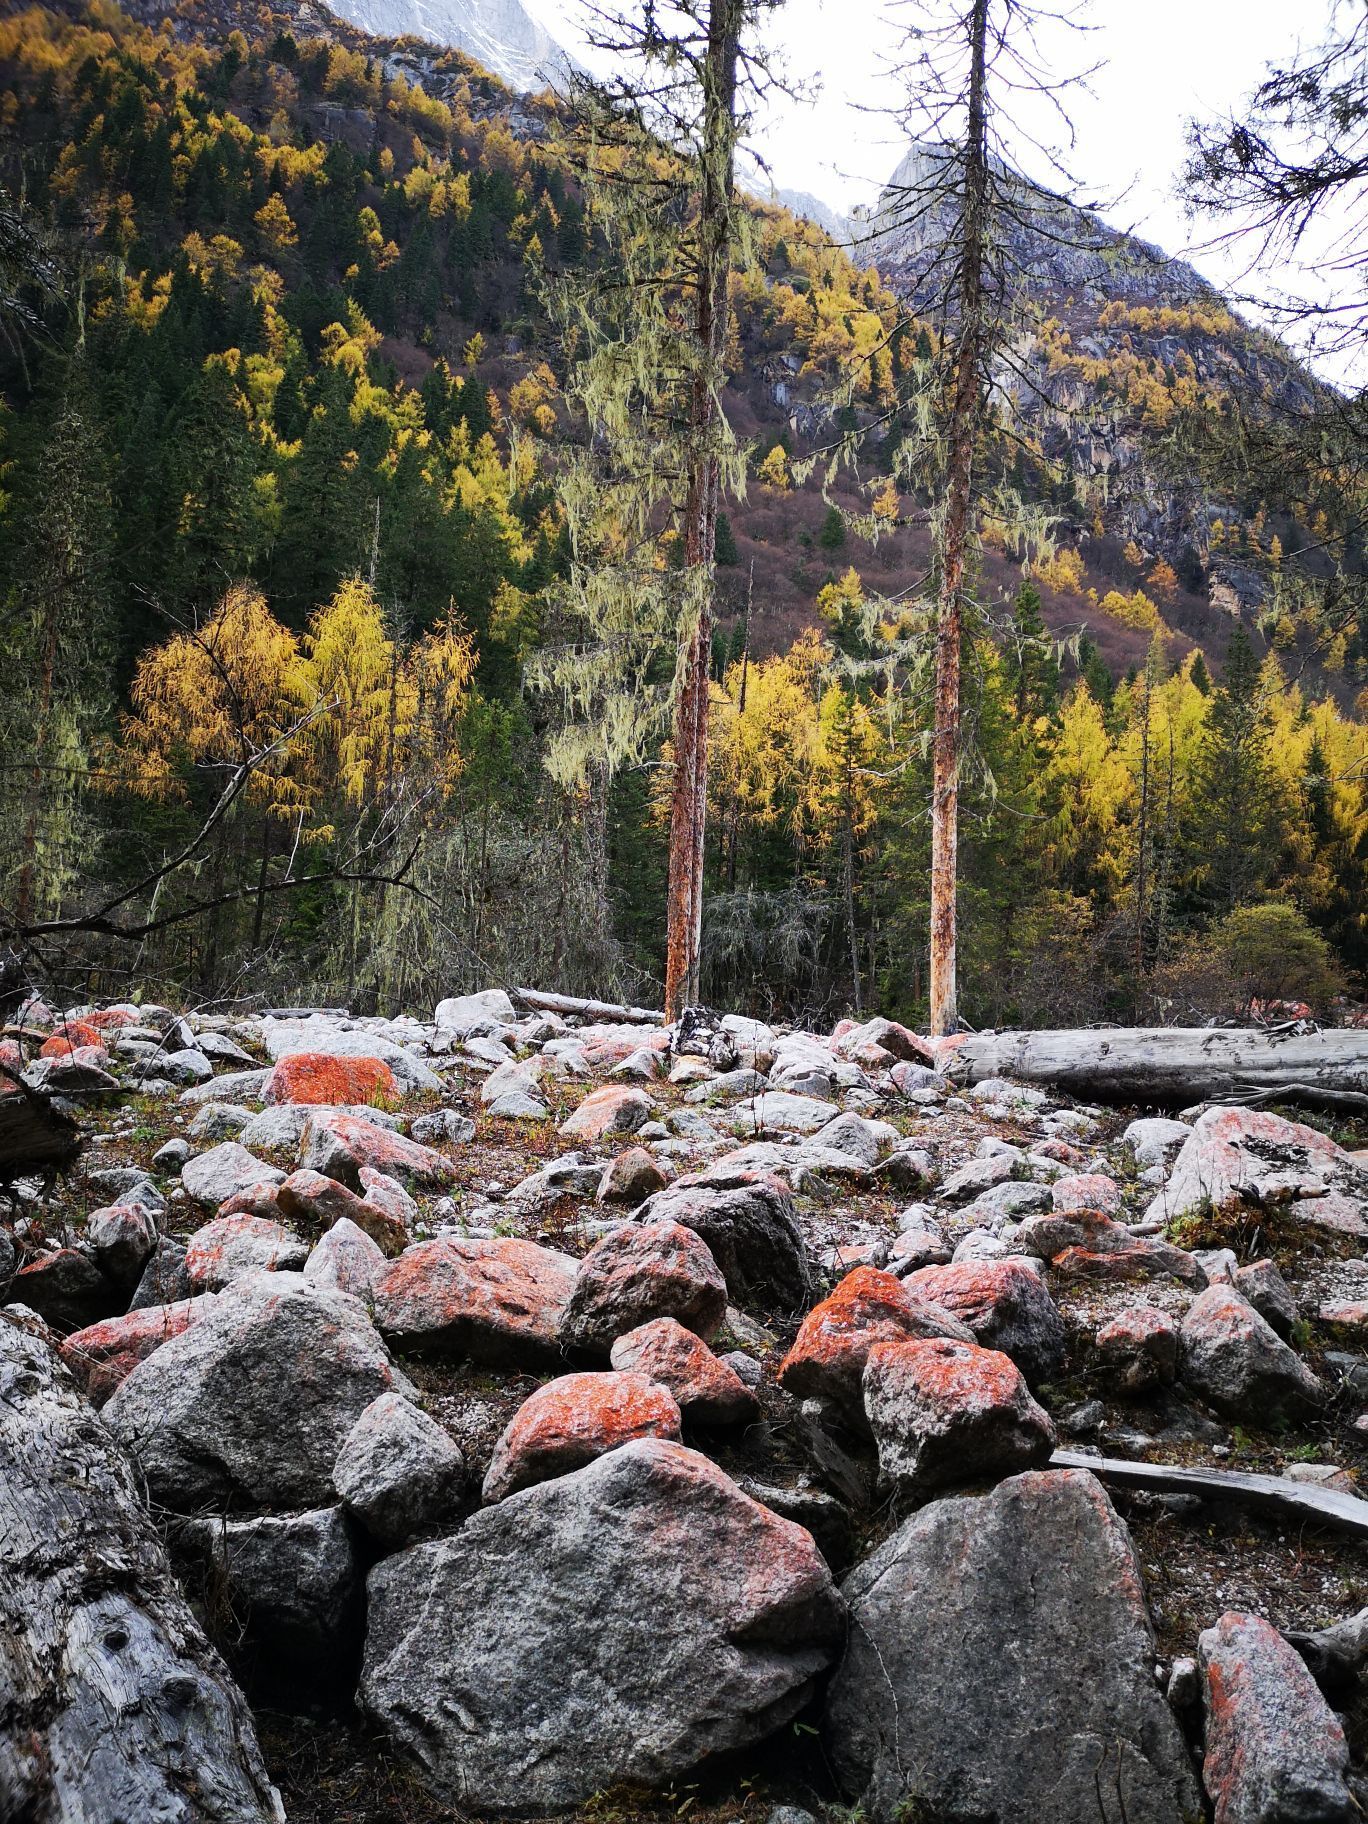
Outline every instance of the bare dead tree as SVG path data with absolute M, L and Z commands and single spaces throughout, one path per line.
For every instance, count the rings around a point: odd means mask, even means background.
M 1057 178 L 1066 176 L 1060 157 L 1024 131 L 1011 103 L 1023 94 L 1047 95 L 1071 138 L 1059 90 L 1036 49 L 1040 24 L 1073 20 L 1069 14 L 1017 0 L 914 0 L 900 67 L 910 98 L 900 120 L 922 154 L 908 178 L 886 192 L 873 241 L 875 252 L 894 237 L 913 250 L 909 302 L 941 324 L 941 357 L 922 392 L 920 422 L 901 454 L 905 475 L 925 484 L 927 450 L 934 451 L 933 512 L 936 552 L 931 822 L 930 1028 L 936 1036 L 957 1030 L 957 875 L 962 734 L 961 661 L 981 506 L 989 481 L 984 460 L 986 439 L 1003 395 L 1001 367 L 1013 368 L 1010 346 L 1019 299 L 1027 287 L 1020 267 L 1022 242 L 1078 242 L 1078 219 L 1059 194 L 1020 177 L 1015 162 L 1034 146 Z

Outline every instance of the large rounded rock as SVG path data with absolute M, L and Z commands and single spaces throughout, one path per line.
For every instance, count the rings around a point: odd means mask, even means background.
M 866 1264 L 846 1274 L 831 1294 L 809 1312 L 779 1370 L 779 1381 L 794 1397 L 820 1399 L 856 1430 L 866 1431 L 862 1377 L 872 1348 L 878 1343 L 940 1337 L 973 1342 L 972 1331 L 949 1313 L 914 1296 L 896 1276 Z
M 727 1309 L 727 1285 L 706 1243 L 692 1230 L 674 1221 L 659 1221 L 642 1224 L 625 1224 L 602 1238 L 581 1261 L 560 1331 L 566 1347 L 592 1356 L 607 1357 L 616 1338 L 657 1317 L 672 1317 L 706 1339 L 716 1334 Z
M 1231 1612 L 1199 1636 L 1198 1650 L 1204 1681 L 1206 1712 L 1206 1748 L 1202 1777 L 1212 1804 L 1215 1824 L 1346 1824 L 1362 1815 L 1345 1782 L 1349 1758 L 1344 1732 L 1296 1650 L 1261 1616 Z
M 368 1166 L 398 1181 L 430 1190 L 444 1190 L 455 1179 L 455 1170 L 450 1161 L 430 1147 L 424 1146 L 363 1117 L 334 1111 L 320 1111 L 308 1119 L 301 1133 L 298 1158 L 300 1166 L 334 1179 L 359 1192 L 362 1188 L 361 1171 Z
M 254 1272 L 296 1271 L 306 1263 L 309 1249 L 302 1239 L 272 1217 L 243 1213 L 229 1213 L 215 1218 L 192 1235 L 186 1247 L 185 1272 L 192 1290 L 218 1290 Z
M 917 1296 L 945 1308 L 966 1323 L 980 1345 L 1007 1353 L 1034 1385 L 1047 1381 L 1064 1365 L 1066 1343 L 1063 1319 L 1038 1273 L 1021 1261 L 1010 1260 L 963 1262 L 924 1268 L 912 1273 L 902 1283 Z
M 560 1358 L 559 1329 L 576 1280 L 577 1264 L 571 1257 L 530 1242 L 506 1237 L 483 1241 L 444 1237 L 408 1248 L 390 1267 L 375 1289 L 375 1318 L 383 1334 L 400 1345 L 422 1352 L 463 1356 L 489 1364 L 523 1368 L 556 1364 Z
M 359 1700 L 383 1731 L 417 1762 L 437 1796 L 465 1812 L 557 1812 L 621 1782 L 664 1785 L 718 1754 L 756 1742 L 801 1709 L 840 1642 L 841 1605 L 810 1534 L 749 1499 L 716 1465 L 679 1445 L 655 1439 L 625 1445 L 574 1473 L 540 1485 L 475 1515 L 460 1532 L 383 1561 L 369 1579 L 370 1617 Z
M 204 1207 L 216 1210 L 231 1197 L 259 1185 L 278 1185 L 285 1175 L 281 1170 L 260 1160 L 238 1141 L 228 1140 L 186 1161 L 181 1174 L 181 1184 L 193 1199 Z
M 573 1373 L 546 1383 L 524 1402 L 497 1441 L 483 1487 L 484 1500 L 495 1503 L 524 1488 L 570 1472 L 624 1444 L 647 1436 L 679 1440 L 681 1419 L 679 1406 L 666 1388 L 635 1372 Z
M 1006 1355 L 951 1338 L 877 1344 L 870 1352 L 863 1379 L 866 1414 L 878 1448 L 881 1474 L 911 1491 L 921 1491 L 1005 1476 L 1047 1463 L 1056 1439 L 1049 1416 L 1034 1400 L 1019 1369 Z
M 1010 1478 L 987 1495 L 939 1499 L 918 1511 L 850 1576 L 842 1588 L 852 1612 L 846 1652 L 829 1690 L 823 1724 L 825 1746 L 841 1784 L 872 1824 L 917 1818 L 1020 1824 L 1181 1824 L 1202 1817 L 1201 1798 L 1177 1724 L 1153 1679 L 1154 1643 L 1133 1545 L 1100 1484 L 1086 1471 L 1041 1471 Z
M 399 1099 L 399 1087 L 388 1064 L 376 1057 L 343 1057 L 320 1052 L 299 1052 L 282 1057 L 265 1083 L 264 1099 L 269 1104 L 340 1106 L 372 1103 L 382 1098 L 391 1103 Z
M 722 1271 L 732 1301 L 744 1308 L 750 1305 L 785 1311 L 802 1309 L 812 1301 L 813 1269 L 798 1225 L 792 1196 L 772 1181 L 744 1177 L 737 1183 L 705 1183 L 687 1178 L 648 1199 L 631 1219 L 638 1222 L 675 1221 L 694 1231 L 704 1239 Z
M 1319 1380 L 1258 1312 L 1230 1286 L 1214 1284 L 1194 1301 L 1182 1322 L 1179 1341 L 1180 1377 L 1194 1391 L 1229 1416 L 1265 1420 L 1271 1413 L 1315 1407 L 1325 1397 Z
M 162 1345 L 130 1374 L 104 1409 L 105 1423 L 135 1456 L 155 1500 L 186 1513 L 224 1504 L 282 1508 L 322 1505 L 333 1500 L 332 1470 L 342 1441 L 364 1409 L 383 1392 L 408 1389 L 359 1301 L 288 1274 L 257 1274 L 223 1291 L 203 1319 Z

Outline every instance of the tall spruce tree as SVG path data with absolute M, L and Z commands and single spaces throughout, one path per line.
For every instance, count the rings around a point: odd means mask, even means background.
M 1221 683 L 1209 700 L 1207 726 L 1198 766 L 1196 841 L 1201 896 L 1210 910 L 1222 915 L 1251 900 L 1265 887 L 1275 859 L 1278 824 L 1277 794 L 1268 754 L 1270 727 L 1258 661 L 1245 630 L 1239 626 L 1232 635 Z

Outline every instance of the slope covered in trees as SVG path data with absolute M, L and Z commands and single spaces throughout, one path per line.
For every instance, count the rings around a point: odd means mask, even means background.
M 5 773 L 0 774 L 0 897 L 22 922 L 51 925 L 106 905 L 193 842 L 186 865 L 163 879 L 137 961 L 140 973 L 218 993 L 242 986 L 393 1002 L 501 974 L 658 1000 L 668 792 L 663 723 L 643 764 L 562 784 L 541 767 L 565 705 L 526 683 L 528 662 L 565 646 L 568 541 L 556 480 L 578 425 L 557 391 L 565 368 L 542 305 L 542 278 L 596 258 L 579 190 L 550 140 L 551 102 L 515 100 L 465 58 L 269 6 L 119 10 L 33 7 L 0 22 L 4 184 L 48 249 L 59 296 L 28 286 L 38 324 L 12 320 L 0 355 Z M 1225 495 L 1212 444 L 1246 368 L 1218 351 L 1255 343 L 1212 301 L 1167 303 L 1126 295 L 1039 319 L 1033 356 L 1057 391 L 1119 400 L 1088 452 L 1039 437 L 998 451 L 1002 476 L 1055 514 L 1056 534 L 1025 583 L 1012 534 L 987 525 L 981 585 L 994 613 L 965 658 L 974 742 L 964 789 L 962 1011 L 974 1023 L 1236 1006 L 1250 991 L 1322 996 L 1362 980 L 1368 813 L 1354 700 L 1364 656 L 1354 616 L 1326 617 L 1319 551 L 1356 563 L 1344 478 L 1304 467 L 1271 500 L 1256 469 Z M 918 588 L 930 561 L 929 503 L 889 475 L 907 377 L 931 354 L 931 330 L 901 316 L 891 285 L 786 212 L 755 207 L 752 260 L 734 276 L 728 414 L 747 447 L 748 482 L 719 520 L 704 994 L 725 1004 L 869 1002 L 916 1017 L 925 994 L 927 690 Z M 1135 508 L 1176 465 L 1189 477 L 1179 545 Z M 813 448 L 856 429 L 867 432 L 858 471 L 806 472 Z M 1258 613 L 1248 636 L 1204 594 L 1236 568 Z M 1285 969 L 1250 983 L 1232 963 L 1254 933 Z M 1111 460 L 1141 438 L 1145 486 L 1129 493 Z M 81 931 L 85 961 L 109 971 L 134 960 Z

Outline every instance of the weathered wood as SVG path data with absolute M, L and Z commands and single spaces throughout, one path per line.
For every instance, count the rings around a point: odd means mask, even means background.
M 193 1618 L 117 1445 L 45 1342 L 0 1318 L 0 1817 L 38 1824 L 138 1824 L 277 1824 L 285 1813 L 262 1762 L 249 1709 L 235 1682 Z
M 1302 1104 L 1323 1095 L 1328 1106 L 1354 1106 L 1342 1098 L 1368 1096 L 1368 1031 L 1334 1029 L 1310 1033 L 1223 1028 L 1113 1028 L 1004 1033 L 967 1038 L 944 1062 L 943 1067 L 955 1081 L 968 1084 L 998 1076 L 1051 1085 L 1082 1100 L 1181 1107 L 1200 1102 L 1275 1100 L 1280 1091 Z
M 1313 1521 L 1368 1538 L 1368 1501 L 1328 1488 L 1256 1473 L 1210 1470 L 1095 1457 L 1068 1450 L 1056 1450 L 1050 1460 L 1052 1467 L 1089 1469 L 1105 1483 L 1159 1493 L 1189 1493 L 1274 1512 L 1305 1521 Z
M 5 1089 L 14 1079 L 0 1073 L 0 1184 L 27 1173 L 44 1173 L 72 1165 L 80 1149 L 80 1131 L 74 1119 L 53 1105 L 50 1098 L 23 1085 Z
M 514 987 L 508 990 L 511 999 L 516 1003 L 534 1010 L 553 1012 L 562 1016 L 573 1015 L 606 1022 L 660 1025 L 666 1017 L 661 1010 L 651 1010 L 596 1000 Z

